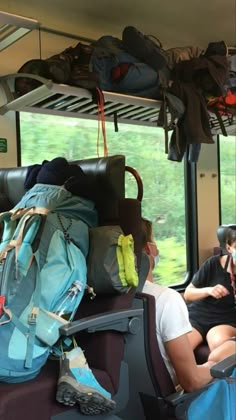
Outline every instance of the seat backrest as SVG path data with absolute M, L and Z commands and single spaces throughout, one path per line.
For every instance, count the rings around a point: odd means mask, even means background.
M 134 248 L 137 259 L 137 265 L 140 266 L 141 256 L 141 204 L 139 200 L 131 198 L 125 198 L 125 158 L 122 154 L 113 156 L 74 161 L 73 163 L 78 164 L 89 177 L 93 188 L 90 189 L 96 193 L 91 198 L 95 203 L 98 213 L 99 225 L 112 224 L 119 224 L 123 230 L 125 234 L 132 234 L 134 241 Z M 119 381 L 119 371 L 124 349 L 124 341 L 121 334 L 109 331 L 109 332 L 96 333 L 89 337 L 84 333 L 79 338 L 79 342 L 84 350 L 90 366 L 96 369 L 108 371 L 115 391 L 118 389 Z M 11 209 L 21 198 L 25 192 L 24 183 L 27 173 L 28 167 L 23 167 L 19 168 L 8 168 L 0 169 L 0 212 Z M 92 302 L 89 297 L 85 297 L 82 301 L 77 312 L 75 320 L 83 317 L 113 310 L 130 309 L 135 292 L 133 288 L 129 292 L 123 295 L 97 296 Z M 111 347 L 116 349 L 115 353 L 108 351 Z M 94 353 L 95 346 L 97 351 Z
M 91 197 L 95 202 L 99 217 L 99 223 L 104 224 L 112 221 L 118 218 L 118 204 L 119 200 L 125 197 L 125 188 L 124 184 L 125 172 L 125 156 L 121 155 L 116 155 L 108 157 L 72 161 L 80 166 L 90 179 L 92 185 L 92 189 L 95 193 L 93 197 Z M 18 203 L 25 192 L 24 183 L 27 175 L 28 167 L 5 168 L 0 169 L 0 212 L 11 208 Z
M 125 198 L 125 156 L 121 155 L 115 155 L 113 156 L 72 161 L 80 166 L 90 179 L 93 194 L 90 198 L 94 201 L 98 212 L 99 225 L 112 224 L 120 224 L 125 234 L 131 233 L 134 238 L 134 245 L 137 258 L 137 266 L 140 267 L 141 249 L 141 232 L 140 234 L 141 224 L 141 206 L 139 200 L 133 199 Z M 27 175 L 28 167 L 7 168 L 0 168 L 0 212 L 9 210 L 18 203 L 26 191 L 24 187 L 24 183 Z
M 169 373 L 163 360 L 159 347 L 156 334 L 156 306 L 155 297 L 151 295 L 140 292 L 136 293 L 136 298 L 142 300 L 143 304 L 144 314 L 145 332 L 146 342 L 146 348 L 148 353 L 147 357 L 150 365 L 150 372 L 154 386 L 157 390 L 158 397 L 164 398 L 170 394 L 175 392 L 175 388 Z

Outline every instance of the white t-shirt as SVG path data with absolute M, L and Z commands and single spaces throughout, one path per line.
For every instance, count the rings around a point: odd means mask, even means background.
M 174 369 L 166 352 L 164 343 L 176 338 L 193 330 L 189 321 L 187 306 L 179 293 L 172 289 L 167 287 L 156 284 L 146 280 L 142 292 L 154 296 L 156 303 L 156 333 L 160 351 L 164 361 L 173 381 L 174 385 L 177 385 L 178 383 Z

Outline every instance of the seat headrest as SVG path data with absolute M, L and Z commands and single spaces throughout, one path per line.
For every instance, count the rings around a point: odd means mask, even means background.
M 225 247 L 226 243 L 227 233 L 228 235 L 229 229 L 236 230 L 236 224 L 223 224 L 225 225 L 220 225 L 217 229 L 217 237 L 223 254 L 227 254 L 228 253 Z
M 121 155 L 115 155 L 113 156 L 87 159 L 83 160 L 72 161 L 73 166 L 78 165 L 86 175 L 88 177 L 93 193 L 91 197 L 87 197 L 94 201 L 98 212 L 99 222 L 101 224 L 112 222 L 118 217 L 118 202 L 125 197 L 125 156 Z M 16 168 L 6 168 L 0 169 L 0 199 L 0 212 L 2 211 L 9 210 L 17 204 L 25 193 L 25 187 L 24 185 L 29 167 L 20 167 Z

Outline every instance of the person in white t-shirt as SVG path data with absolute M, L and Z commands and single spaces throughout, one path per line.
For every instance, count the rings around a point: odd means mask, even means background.
M 148 220 L 143 218 L 142 222 L 143 248 L 149 257 L 150 265 L 150 269 L 143 289 L 143 293 L 149 294 L 155 297 L 156 303 L 156 330 L 157 338 L 161 354 L 175 386 L 180 385 L 185 391 L 191 392 L 200 388 L 211 381 L 212 377 L 210 373 L 210 367 L 214 365 L 215 361 L 209 361 L 201 365 L 197 365 L 195 359 L 194 354 L 188 339 L 188 334 L 192 328 L 188 318 L 188 313 L 186 305 L 180 294 L 176 291 L 170 288 L 153 283 L 152 271 L 159 256 L 159 252 L 152 235 L 152 223 Z

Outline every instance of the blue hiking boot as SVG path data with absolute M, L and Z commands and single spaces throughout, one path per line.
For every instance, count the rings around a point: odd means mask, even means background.
M 154 70 L 159 71 L 167 65 L 167 59 L 164 51 L 161 47 L 160 41 L 154 42 L 150 36 L 144 35 L 133 26 L 127 26 L 123 31 L 122 36 L 122 40 L 125 48 L 128 53 L 134 56 L 154 69 Z M 157 42 L 160 44 L 158 46 Z
M 116 404 L 111 398 L 111 394 L 104 389 L 97 381 L 88 365 L 82 350 L 78 347 L 72 350 L 72 351 L 64 353 L 61 359 L 60 373 L 58 383 L 56 398 L 57 401 L 66 405 L 72 406 L 76 403 L 79 403 L 81 412 L 86 415 L 95 415 L 108 412 L 115 408 Z

